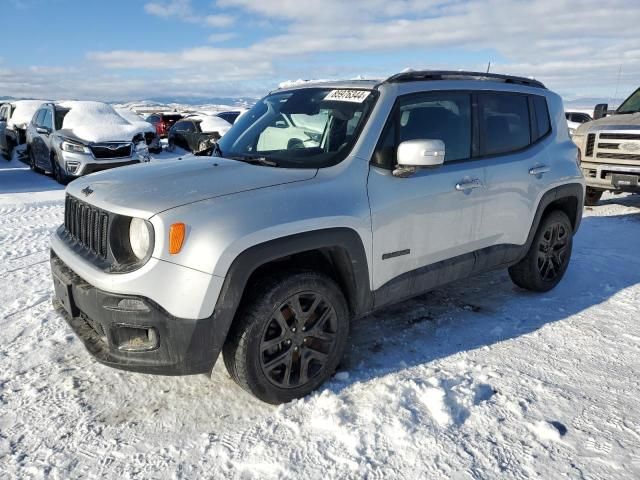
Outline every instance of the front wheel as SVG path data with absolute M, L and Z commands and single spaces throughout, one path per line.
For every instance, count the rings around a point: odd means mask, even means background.
M 53 175 L 55 179 L 59 184 L 63 185 L 67 185 L 72 179 L 65 173 L 63 168 L 59 164 L 57 160 L 57 156 L 54 155 L 51 161 L 52 165 Z
M 44 171 L 39 167 L 37 165 L 35 155 L 32 148 L 28 148 L 29 165 L 31 170 L 37 173 L 41 173 Z
M 338 286 L 331 278 L 317 272 L 303 271 L 263 278 L 247 289 L 255 293 L 240 310 L 223 349 L 224 362 L 232 378 L 243 388 L 263 401 L 274 404 L 282 403 L 307 395 L 326 381 L 334 372 L 344 352 L 349 330 L 349 314 L 345 299 Z
M 529 250 L 525 257 L 517 264 L 509 268 L 509 274 L 513 282 L 521 288 L 539 292 L 545 292 L 554 288 L 561 280 L 568 266 L 571 257 L 573 233 L 572 225 L 567 215 L 563 211 L 555 210 L 544 217 L 539 226 Z
M 13 145 L 11 141 L 7 139 L 6 144 L 6 152 L 3 151 L 2 154 L 3 158 L 8 161 L 11 161 L 12 159 Z

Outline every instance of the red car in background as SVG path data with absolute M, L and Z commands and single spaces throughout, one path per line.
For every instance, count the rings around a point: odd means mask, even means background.
M 150 123 L 154 126 L 159 137 L 163 138 L 167 137 L 170 129 L 175 123 L 183 118 L 183 115 L 176 113 L 154 113 L 146 118 L 146 122 Z

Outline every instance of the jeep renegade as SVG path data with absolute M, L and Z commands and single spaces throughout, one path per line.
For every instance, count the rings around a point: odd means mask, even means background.
M 310 393 L 333 375 L 347 344 L 350 320 L 456 280 L 497 268 L 506 268 L 517 286 L 542 293 L 559 283 L 570 261 L 573 236 L 581 221 L 584 187 L 575 146 L 569 136 L 561 98 L 535 80 L 494 74 L 425 71 L 401 73 L 386 80 L 307 84 L 270 93 L 239 119 L 214 148 L 214 155 L 98 173 L 67 186 L 64 224 L 52 235 L 51 264 L 55 289 L 55 305 L 94 357 L 106 365 L 132 371 L 172 375 L 210 373 L 220 351 L 230 375 L 239 385 L 267 403 L 281 403 Z

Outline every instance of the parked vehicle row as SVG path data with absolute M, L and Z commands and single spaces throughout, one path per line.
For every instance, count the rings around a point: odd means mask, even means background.
M 214 149 L 215 162 L 196 158 L 104 172 L 74 182 L 67 188 L 64 222 L 52 237 L 51 261 L 56 307 L 95 358 L 106 365 L 130 371 L 170 375 L 210 373 L 220 354 L 234 382 L 264 401 L 277 404 L 308 394 L 332 376 L 346 348 L 351 320 L 445 284 L 492 269 L 507 268 L 515 285 L 540 293 L 559 284 L 570 262 L 573 237 L 581 222 L 585 183 L 578 161 L 578 150 L 569 135 L 561 98 L 536 80 L 485 73 L 414 71 L 396 74 L 384 81 L 350 81 L 300 85 L 271 92 L 235 122 Z
M 107 169 L 141 162 L 148 151 L 147 139 L 153 145 L 159 145 L 152 131 L 153 138 L 147 136 L 149 130 L 143 125 L 133 125 L 121 116 L 109 105 L 99 102 L 75 101 L 58 103 L 45 103 L 37 110 L 27 127 L 26 136 L 27 153 L 31 167 L 35 172 L 50 172 L 59 183 L 65 184 L 73 179 L 83 175 Z
M 177 113 L 160 113 L 151 115 L 145 120 L 130 109 L 116 108 L 101 102 L 52 102 L 40 100 L 20 100 L 0 105 L 0 152 L 5 159 L 11 160 L 14 147 L 26 145 L 24 153 L 34 171 L 51 173 L 63 185 L 80 176 L 105 169 L 137 163 L 148 159 L 148 153 L 159 154 L 162 150 L 160 136 L 168 137 L 171 148 L 177 145 L 198 155 L 210 154 L 217 140 L 229 130 L 233 121 L 240 115 L 240 111 L 226 111 L 213 114 L 184 115 Z M 177 123 L 178 129 L 172 128 Z

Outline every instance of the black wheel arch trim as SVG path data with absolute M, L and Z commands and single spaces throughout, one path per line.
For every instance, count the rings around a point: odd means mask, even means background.
M 358 233 L 351 228 L 341 227 L 310 231 L 283 237 L 252 246 L 237 256 L 232 263 L 227 273 L 212 315 L 214 329 L 212 350 L 216 358 L 223 346 L 251 276 L 256 270 L 272 262 L 294 255 L 312 251 L 330 252 L 332 262 L 353 316 L 361 316 L 371 311 L 373 304 L 373 296 L 370 289 L 369 270 L 364 245 Z
M 549 206 L 558 202 L 558 208 L 562 210 L 560 202 L 572 199 L 575 199 L 576 204 L 575 209 L 575 213 L 567 213 L 572 224 L 574 235 L 579 228 L 581 222 L 584 203 L 584 186 L 579 183 L 570 183 L 549 189 L 539 201 L 530 231 L 525 244 L 520 255 L 516 261 L 520 261 L 526 254 L 530 248 L 541 221 Z

